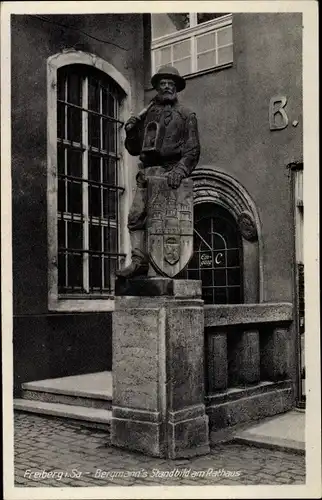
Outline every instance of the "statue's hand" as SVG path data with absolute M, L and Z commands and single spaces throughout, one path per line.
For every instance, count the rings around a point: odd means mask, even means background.
M 140 118 L 136 116 L 131 116 L 127 121 L 125 124 L 125 131 L 128 132 L 130 131 L 137 126 L 140 121 Z
M 185 176 L 185 174 L 181 171 L 180 171 L 173 169 L 168 175 L 167 179 L 168 183 L 168 184 L 171 188 L 176 189 L 180 186 L 182 180 Z

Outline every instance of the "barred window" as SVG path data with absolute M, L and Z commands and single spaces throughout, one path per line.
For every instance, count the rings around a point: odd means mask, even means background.
M 202 292 L 205 303 L 212 304 L 231 304 L 243 302 L 242 250 L 242 241 L 235 221 L 228 211 L 219 206 L 210 203 L 197 205 L 195 209 L 194 236 L 194 253 L 186 271 L 186 277 L 189 279 L 197 279 L 202 281 Z
M 122 123 L 119 119 L 119 102 L 122 97 L 121 92 L 116 83 L 101 71 L 82 65 L 75 64 L 59 68 L 57 78 L 57 162 L 58 184 L 58 293 L 65 295 L 93 295 L 112 294 L 114 289 L 115 271 L 119 263 L 119 236 L 118 203 L 119 195 L 122 189 L 118 184 L 119 140 L 119 129 Z

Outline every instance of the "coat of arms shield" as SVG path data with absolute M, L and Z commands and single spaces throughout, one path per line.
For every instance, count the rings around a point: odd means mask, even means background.
M 166 176 L 147 176 L 148 201 L 147 206 L 147 244 L 151 264 L 156 271 L 163 276 L 174 277 L 187 265 L 193 254 L 193 182 L 191 178 L 184 179 L 178 189 L 174 189 L 168 186 Z

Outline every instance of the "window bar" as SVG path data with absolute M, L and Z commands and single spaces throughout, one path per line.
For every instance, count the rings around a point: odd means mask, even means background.
M 64 106 L 64 139 L 68 140 L 68 125 L 67 127 L 68 121 L 68 110 L 67 103 L 68 89 L 67 85 L 68 85 L 67 75 L 64 75 L 64 97 L 65 101 Z
M 210 271 L 211 270 L 215 270 L 219 269 L 220 270 L 224 270 L 225 268 L 225 266 L 215 266 L 217 267 L 212 267 L 206 268 Z M 241 268 L 238 266 L 227 266 L 227 269 L 235 269 L 239 270 Z M 197 268 L 188 268 L 192 271 L 196 271 L 199 269 Z M 196 253 L 202 253 L 197 251 Z
M 199 251 L 198 254 L 198 259 L 199 263 L 198 268 L 198 272 L 199 280 L 201 280 L 201 251 Z M 201 243 L 199 246 L 199 250 L 201 247 Z M 199 237 L 199 233 L 197 233 L 198 235 Z
M 242 243 L 240 240 L 240 250 L 238 251 L 239 261 L 239 276 L 240 290 L 239 299 L 240 303 L 242 303 L 244 299 L 243 282 L 243 274 L 242 255 L 242 250 L 241 252 L 242 247 Z
M 217 67 L 219 63 L 218 62 L 219 58 L 218 55 L 218 33 L 216 29 L 215 34 L 215 64 Z
M 64 278 L 64 283 L 62 283 L 60 279 L 61 287 L 61 288 L 65 289 L 66 287 L 66 254 L 64 251 L 64 253 L 58 250 L 58 262 L 59 264 L 59 258 L 61 254 L 63 258 L 62 260 L 63 262 L 63 268 L 62 270 L 58 264 L 58 274 L 59 276 L 59 273 L 63 272 Z M 66 223 L 64 219 L 64 207 L 61 207 L 60 214 L 60 218 L 61 226 L 63 230 L 64 240 L 62 241 L 61 242 L 58 238 L 58 247 L 62 246 L 66 247 L 65 232 L 65 225 Z M 57 224 L 59 228 L 59 221 L 57 216 Z M 64 191 L 65 189 L 65 179 L 64 181 Z M 61 160 L 61 156 L 60 154 L 60 158 Z M 63 291 L 65 290 L 60 290 Z
M 70 103 L 64 100 L 60 100 L 56 101 L 64 105 L 67 104 L 68 104 L 69 108 L 78 109 L 82 111 L 89 111 L 83 106 L 79 106 L 73 103 Z M 112 121 L 118 122 L 121 126 L 124 123 L 120 120 L 115 119 L 112 117 L 108 115 L 103 114 L 94 110 L 90 110 L 90 113 L 95 116 L 104 116 L 102 117 L 108 116 L 108 118 Z M 80 145 L 80 143 L 76 141 L 69 141 L 76 145 Z
M 106 288 L 105 271 L 105 254 L 106 248 L 104 236 L 104 226 L 101 226 L 100 234 L 101 236 L 101 250 L 102 252 L 100 258 L 101 256 L 101 292 Z
M 64 255 L 65 275 L 65 289 L 69 288 L 68 287 L 68 226 L 67 221 L 64 221 L 64 238 L 65 248 Z
M 214 257 L 215 244 L 214 241 L 214 231 L 213 218 L 211 218 L 211 232 L 212 250 L 211 254 L 212 256 L 212 267 L 214 268 L 215 264 L 213 263 L 215 262 Z M 212 290 L 213 304 L 215 304 L 215 288 L 216 284 L 215 279 L 215 272 L 212 268 L 212 280 L 213 288 Z
M 65 242 L 61 241 L 62 228 L 64 228 L 64 225 L 63 214 L 61 211 L 59 216 L 57 212 L 57 232 L 58 236 L 57 255 L 57 261 L 58 267 L 57 265 L 58 273 L 58 281 L 57 285 L 58 289 L 58 293 L 62 292 L 64 290 L 65 286 L 66 275 L 65 270 L 65 260 L 60 256 L 64 255 L 59 249 L 60 245 L 64 245 L 65 247 Z M 62 283 L 62 274 L 64 277 L 64 283 Z M 62 263 L 63 261 L 63 265 L 62 267 Z
M 82 181 L 82 209 L 83 231 L 83 253 L 83 286 L 85 293 L 89 293 L 89 255 L 88 251 L 89 247 L 89 206 L 88 199 L 89 191 L 88 182 Z M 88 77 L 85 77 L 82 81 L 82 103 L 84 110 L 82 113 L 82 123 L 83 127 L 82 132 L 82 140 L 84 147 L 82 158 L 83 162 L 82 174 L 82 178 L 88 180 Z
M 229 301 L 229 291 L 228 274 L 227 264 L 228 260 L 228 251 L 227 246 L 224 251 L 225 257 L 225 269 L 226 287 L 226 302 L 228 305 Z
M 240 288 L 240 286 L 238 285 L 228 285 L 228 288 Z M 225 289 L 227 288 L 226 285 L 218 285 L 214 288 L 225 288 Z M 204 288 L 212 288 L 212 286 L 210 285 L 205 285 Z
M 65 289 L 67 289 L 69 284 L 68 267 L 68 225 L 67 221 L 64 221 L 64 236 L 65 242 L 64 240 L 66 250 L 64 258 L 65 272 Z M 68 181 L 66 180 L 67 170 L 67 150 L 68 149 L 64 148 L 64 197 L 65 199 L 64 208 L 65 214 L 68 210 Z M 65 103 L 64 108 L 64 139 L 67 139 L 68 129 L 68 119 L 67 106 Z M 68 88 L 68 83 L 67 76 L 65 73 L 64 78 L 64 97 L 67 102 Z
M 102 222 L 102 217 L 104 217 L 104 191 L 101 183 L 99 189 L 100 193 L 100 201 L 99 224 L 99 231 L 101 239 L 100 246 L 101 251 L 104 251 L 103 231 Z M 100 278 L 100 293 L 102 293 L 104 284 L 104 257 L 101 253 L 100 260 L 101 269 Z M 104 148 L 103 139 L 103 119 L 104 118 L 100 117 L 100 140 L 99 138 L 100 152 Z M 99 105 L 100 113 L 103 113 L 103 90 L 101 85 L 99 85 L 99 97 L 100 101 Z M 100 180 L 102 184 L 103 181 L 103 159 L 100 153 L 100 161 L 99 165 L 100 169 Z
M 97 181 L 90 179 L 86 179 L 86 182 L 87 180 L 89 184 L 100 187 L 101 184 L 104 187 L 108 187 L 115 188 L 115 183 L 111 184 L 104 182 Z M 67 175 L 67 179 L 71 179 L 74 181 L 79 182 L 83 181 L 82 177 Z M 115 160 L 115 156 L 109 155 L 104 155 L 105 159 L 108 159 L 109 156 L 113 159 Z M 124 188 L 120 187 L 119 186 L 119 190 L 124 191 Z
M 211 250 L 212 250 L 211 246 L 207 243 L 197 230 L 194 227 L 194 233 L 197 234 L 197 235 L 202 242 Z
M 119 190 L 115 188 L 115 205 L 116 203 L 115 209 L 116 231 L 116 235 L 115 239 L 117 247 L 116 248 L 116 252 L 119 253 L 119 243 L 118 241 L 119 233 L 118 229 L 119 225 Z M 116 134 L 115 141 L 115 151 L 116 155 L 115 164 L 115 179 L 114 177 L 115 186 L 118 186 L 118 174 L 119 162 L 118 164 L 119 134 L 116 133 L 117 130 L 115 126 L 115 131 L 112 132 Z M 119 117 L 118 101 L 114 97 L 114 116 Z M 120 258 L 116 256 L 116 259 L 112 259 L 118 268 Z M 110 275 L 110 292 L 112 292 L 111 281 L 111 272 Z
M 66 182 L 71 184 L 70 185 L 70 197 L 68 210 L 70 213 L 71 218 L 69 222 L 67 222 L 67 228 L 69 225 L 70 229 L 69 233 L 71 234 L 71 233 L 74 229 L 73 223 L 74 219 L 73 200 L 72 201 L 73 193 L 73 188 L 74 182 L 75 181 L 71 180 Z M 69 258 L 75 267 L 75 253 L 71 253 L 69 250 Z M 75 277 L 72 276 L 72 280 L 73 280 L 74 277 L 74 281 L 71 281 L 71 283 L 69 283 L 69 287 L 71 288 L 71 292 L 75 291 L 74 290 L 75 281 Z M 68 241 L 67 246 L 69 249 L 70 245 L 70 244 L 69 240 Z M 67 230 L 67 234 L 68 236 L 68 232 Z M 67 167 L 68 169 L 68 164 Z
M 197 12 L 190 12 L 189 15 L 189 27 L 193 27 L 197 26 L 198 23 Z
M 70 221 L 66 222 L 67 230 L 67 239 L 68 237 L 68 228 L 70 228 L 70 235 L 74 229 L 74 205 L 73 196 L 74 192 L 73 188 L 74 184 L 74 179 L 67 179 L 67 202 L 66 209 L 70 216 Z M 68 253 L 69 260 L 75 268 L 75 253 L 70 251 L 70 243 L 69 238 L 66 245 L 69 250 Z M 69 149 L 65 147 L 65 175 L 68 176 L 68 170 L 71 170 L 68 163 L 68 153 Z M 74 292 L 75 284 L 75 277 L 71 276 L 72 281 L 68 283 L 68 286 L 71 290 L 71 292 Z M 70 189 L 70 196 L 68 196 L 68 186 Z
M 107 188 L 107 211 L 106 215 L 107 219 L 107 224 L 105 240 L 105 250 L 107 253 L 107 260 L 108 264 L 107 268 L 108 272 L 106 276 L 105 277 L 105 284 L 109 292 L 110 292 L 111 286 L 110 274 L 110 270 L 111 254 L 110 256 L 111 248 L 111 237 L 110 216 L 110 207 L 111 199 L 110 195 L 111 191 L 111 187 Z M 104 267 L 104 273 L 105 271 L 105 265 Z M 108 167 L 106 168 L 109 168 L 109 164 Z
M 105 277 L 106 279 L 106 284 L 109 292 L 111 292 L 111 254 L 110 256 L 111 248 L 111 232 L 110 221 L 111 191 L 111 187 L 107 187 L 107 211 L 106 215 L 107 221 L 107 235 L 106 239 L 108 256 L 107 257 L 108 267 L 107 265 L 108 273 L 109 274 Z M 108 134 L 108 148 L 110 154 L 110 148 L 110 125 L 109 123 Z M 110 165 L 110 155 L 108 158 L 108 164 L 107 168 L 109 171 Z
M 195 36 L 192 36 L 191 39 L 191 64 L 190 62 L 191 71 L 192 73 L 197 72 L 198 68 L 197 55 L 198 57 L 197 50 L 197 40 Z
M 86 253 L 94 254 L 99 255 L 103 253 L 106 255 L 110 255 L 109 254 L 114 257 L 116 256 L 115 252 L 110 252 L 110 253 L 106 251 L 102 252 L 103 251 L 90 250 L 86 250 L 74 248 L 72 248 L 71 251 L 73 252 Z M 66 248 L 62 247 L 62 251 L 67 250 Z M 118 255 L 125 256 L 125 254 L 121 253 L 123 254 L 116 254 Z M 239 286 L 237 285 L 231 285 L 234 286 Z M 114 227 L 113 225 L 112 227 Z

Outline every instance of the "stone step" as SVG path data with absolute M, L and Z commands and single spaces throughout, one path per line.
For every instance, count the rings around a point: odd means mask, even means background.
M 244 445 L 254 446 L 271 449 L 278 449 L 284 451 L 290 451 L 299 454 L 305 454 L 305 412 L 300 412 L 296 410 L 292 410 L 283 414 L 268 418 L 248 426 L 248 428 L 235 433 L 233 437 L 233 441 Z
M 43 380 L 30 382 L 22 384 L 22 398 L 28 400 L 37 401 L 92 408 L 111 410 L 112 406 L 112 372 L 109 371 L 96 373 Z
M 40 401 L 23 399 L 14 399 L 14 410 L 38 414 L 39 415 L 45 415 L 58 418 L 66 418 L 70 422 L 76 422 L 84 426 L 97 428 L 109 432 L 112 413 L 111 411 L 106 409 L 90 408 L 87 407 L 74 405 L 57 403 L 52 403 Z
M 60 393 L 54 393 L 45 391 L 23 390 L 22 395 L 22 399 L 27 400 L 37 401 L 51 403 L 56 403 L 74 406 L 80 406 L 89 408 L 111 410 L 112 408 L 112 396 L 108 399 L 102 399 L 91 396 L 90 397 L 82 396 L 71 395 Z

